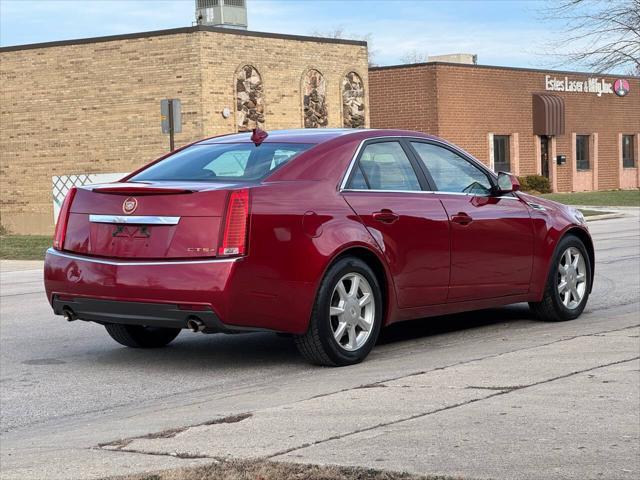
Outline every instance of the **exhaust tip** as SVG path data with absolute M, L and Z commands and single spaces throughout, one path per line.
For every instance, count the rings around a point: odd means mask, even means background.
M 76 315 L 71 308 L 65 307 L 63 310 L 63 317 L 69 322 L 71 322 L 78 319 Z
M 205 325 L 199 318 L 195 317 L 190 317 L 187 321 L 187 328 L 194 332 L 194 333 L 201 332 L 205 329 Z

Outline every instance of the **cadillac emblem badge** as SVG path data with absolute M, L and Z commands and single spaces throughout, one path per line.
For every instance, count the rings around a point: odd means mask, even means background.
M 137 199 L 133 197 L 129 197 L 123 202 L 122 209 L 125 214 L 132 214 L 136 209 L 138 205 Z

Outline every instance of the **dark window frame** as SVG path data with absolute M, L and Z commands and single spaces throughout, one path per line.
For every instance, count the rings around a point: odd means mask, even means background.
M 576 169 L 579 171 L 589 171 L 592 169 L 591 160 L 591 135 L 587 134 L 577 134 L 575 141 L 575 151 Z M 580 144 L 584 141 L 584 144 Z
M 503 171 L 504 172 L 511 172 L 511 150 L 510 152 L 511 135 L 494 135 L 492 137 L 493 149 L 493 164 L 495 172 Z M 501 152 L 502 157 L 501 161 L 496 161 L 498 156 Z M 498 142 L 503 143 L 502 147 L 498 146 Z M 507 168 L 503 168 L 504 164 Z
M 622 158 L 623 168 L 636 168 L 635 149 L 636 149 L 635 140 L 635 135 L 631 134 L 623 134 L 621 138 L 621 144 Z M 630 139 L 629 146 L 630 147 L 627 151 L 625 148 L 625 139 Z

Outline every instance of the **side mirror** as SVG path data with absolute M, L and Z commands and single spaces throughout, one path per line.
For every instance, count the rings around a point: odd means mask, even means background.
M 520 190 L 520 184 L 516 176 L 512 174 L 505 172 L 499 172 L 497 182 L 497 194 L 503 194 L 508 193 Z

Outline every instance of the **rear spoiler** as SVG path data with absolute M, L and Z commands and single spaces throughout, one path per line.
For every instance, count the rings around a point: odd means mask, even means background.
M 177 187 L 163 187 L 151 186 L 133 185 L 129 186 L 125 185 L 118 185 L 114 186 L 99 186 L 91 189 L 93 192 L 107 194 L 134 195 L 140 196 L 141 195 L 159 195 L 182 194 L 193 193 L 193 190 Z

